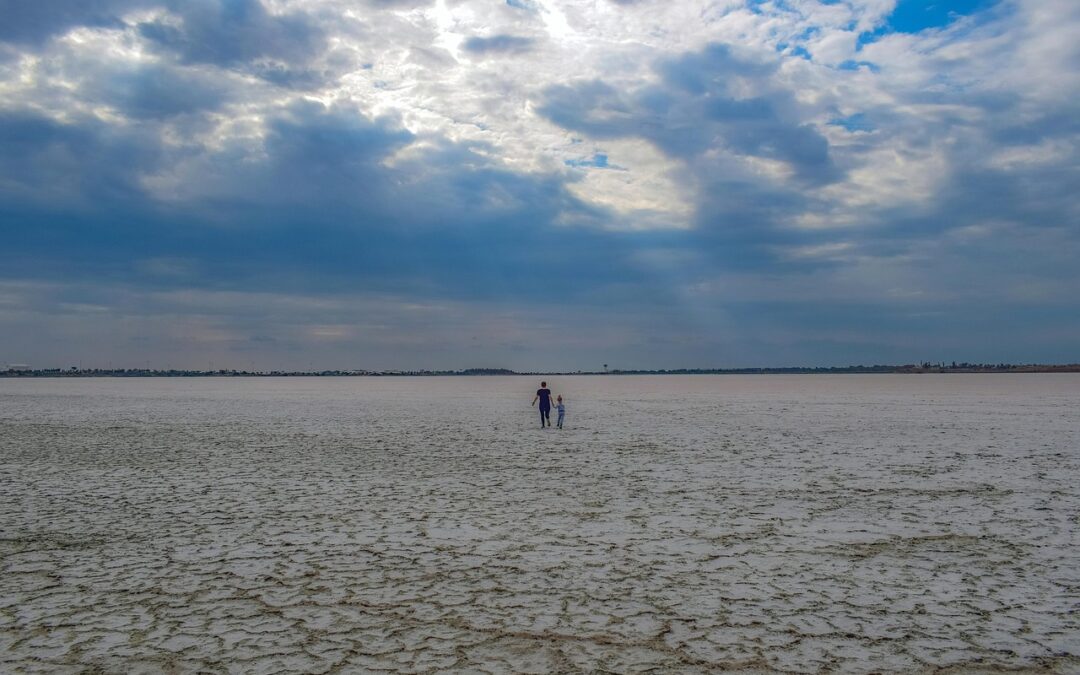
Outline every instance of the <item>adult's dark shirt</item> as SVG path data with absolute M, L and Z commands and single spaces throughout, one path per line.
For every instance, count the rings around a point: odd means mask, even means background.
M 536 394 L 539 399 L 539 407 L 542 409 L 550 409 L 551 405 L 551 390 L 547 388 L 540 388 Z

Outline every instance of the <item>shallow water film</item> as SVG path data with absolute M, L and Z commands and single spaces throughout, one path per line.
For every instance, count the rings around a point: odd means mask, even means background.
M 518 377 L 0 380 L 0 672 L 494 672 L 929 671 L 937 669 L 1080 672 L 1080 377 L 1073 375 L 551 377 L 551 389 L 567 399 L 566 429 L 541 429 L 532 401 L 537 379 Z

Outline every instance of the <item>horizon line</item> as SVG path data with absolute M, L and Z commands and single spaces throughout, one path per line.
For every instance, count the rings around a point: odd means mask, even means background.
M 887 364 L 831 366 L 816 366 L 730 367 L 726 368 L 692 367 L 661 369 L 639 368 L 606 368 L 602 370 L 540 370 L 520 371 L 507 368 L 478 367 L 458 369 L 316 369 L 300 370 L 272 369 L 268 370 L 227 368 L 219 369 L 152 368 L 85 368 L 73 366 L 68 368 L 33 368 L 24 364 L 8 364 L 7 370 L 0 370 L 0 377 L 15 378 L 38 377 L 279 377 L 297 376 L 340 377 L 451 376 L 557 376 L 590 375 L 665 375 L 723 374 L 885 374 L 980 373 L 1045 373 L 1080 372 L 1080 363 L 979 363 L 949 362 L 923 362 L 916 364 Z

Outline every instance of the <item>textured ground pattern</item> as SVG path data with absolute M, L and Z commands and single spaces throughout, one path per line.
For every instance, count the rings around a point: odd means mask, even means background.
M 553 389 L 568 396 L 568 429 L 539 430 L 528 404 L 537 385 L 531 378 L 94 380 L 0 381 L 0 672 L 489 672 L 934 671 L 1080 672 L 1080 378 L 1071 375 L 986 376 L 619 377 L 555 378 Z

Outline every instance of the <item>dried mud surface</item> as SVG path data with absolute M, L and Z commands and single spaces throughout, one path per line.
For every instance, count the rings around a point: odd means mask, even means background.
M 555 378 L 553 389 L 568 396 L 567 430 L 539 430 L 529 407 L 535 381 L 513 378 L 0 381 L 0 672 L 445 672 L 978 671 L 1080 672 L 1080 378 L 1071 375 L 952 376 Z

